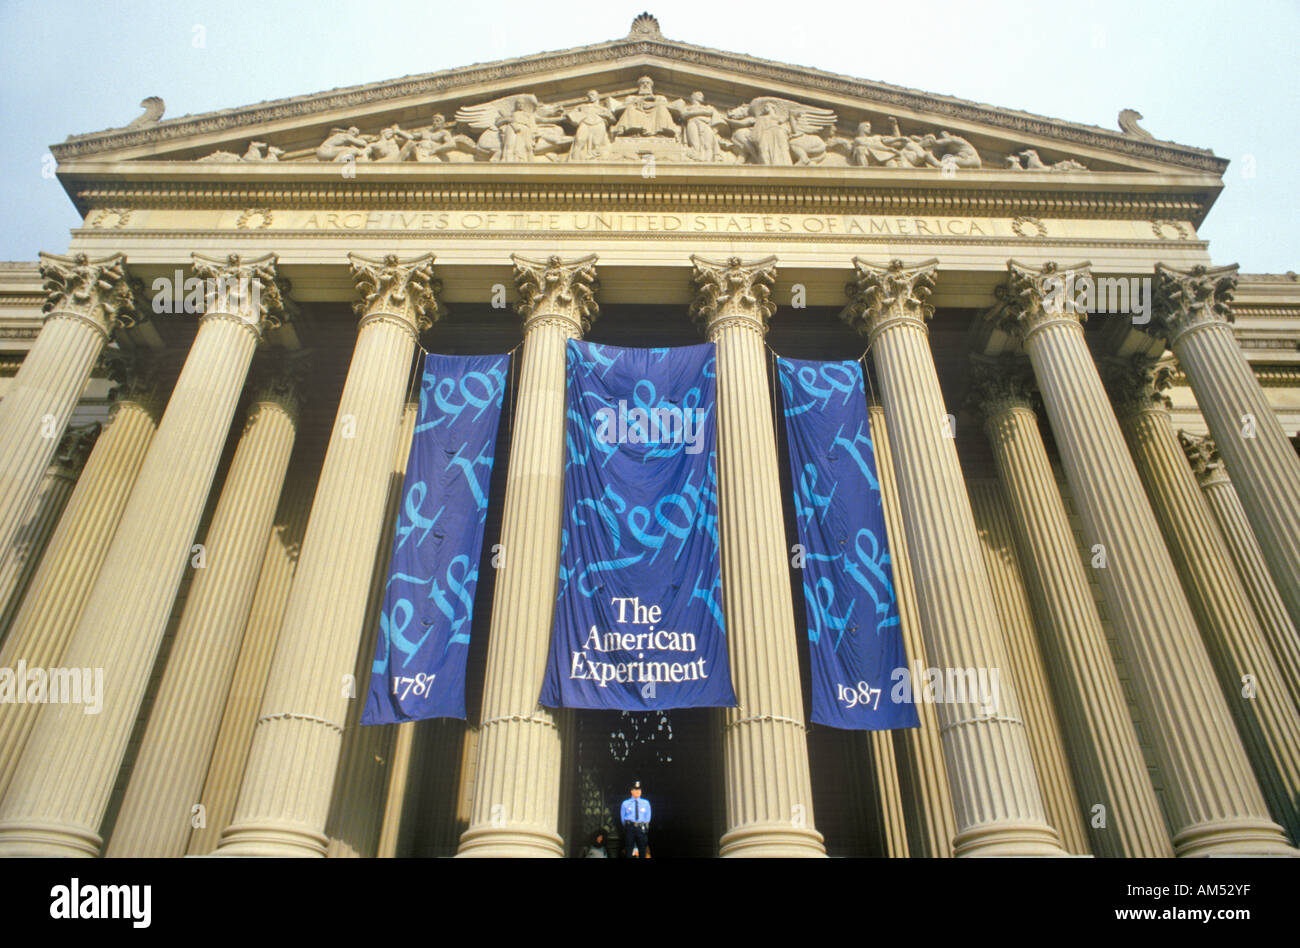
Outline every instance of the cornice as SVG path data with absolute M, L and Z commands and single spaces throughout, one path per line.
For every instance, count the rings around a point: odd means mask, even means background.
M 1117 190 L 1067 189 L 1023 191 L 1010 188 L 976 189 L 930 187 L 902 188 L 872 181 L 853 187 L 806 182 L 757 188 L 739 175 L 726 182 L 601 183 L 525 180 L 494 182 L 388 182 L 322 181 L 224 185 L 207 182 L 92 182 L 75 190 L 77 203 L 88 213 L 91 209 L 188 208 L 244 209 L 254 207 L 307 209 L 364 206 L 370 210 L 477 209 L 487 205 L 543 210 L 569 206 L 611 209 L 618 211 L 797 212 L 856 214 L 922 213 L 941 216 L 1075 218 L 1200 221 L 1214 199 L 1210 192 L 1160 193 Z
M 240 129 L 290 118 L 307 118 L 330 111 L 391 102 L 443 93 L 477 84 L 529 78 L 547 70 L 606 64 L 621 58 L 628 64 L 690 64 L 734 73 L 750 81 L 766 81 L 860 99 L 878 105 L 949 117 L 1016 132 L 1222 175 L 1229 163 L 1206 150 L 1175 143 L 1138 139 L 1123 133 L 847 76 L 659 38 L 626 38 L 582 47 L 481 64 L 167 120 L 145 128 L 121 128 L 74 136 L 50 147 L 59 162 L 92 154 L 171 141 L 206 133 Z

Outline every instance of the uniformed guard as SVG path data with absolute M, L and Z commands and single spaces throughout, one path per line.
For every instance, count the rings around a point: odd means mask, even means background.
M 621 809 L 621 817 L 626 843 L 626 855 L 630 858 L 648 858 L 648 830 L 651 818 L 651 806 L 649 801 L 642 798 L 641 784 L 639 780 L 632 784 L 630 797 L 622 802 Z

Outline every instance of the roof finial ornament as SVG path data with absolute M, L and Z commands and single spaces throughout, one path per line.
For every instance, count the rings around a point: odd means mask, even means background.
M 156 124 L 163 116 L 165 109 L 165 103 L 161 97 L 151 96 L 141 100 L 140 107 L 144 109 L 144 113 L 126 126 L 128 128 L 137 128 Z
M 629 38 L 663 38 L 657 18 L 647 12 L 643 12 L 634 19 L 629 34 Z
M 1118 118 L 1118 123 L 1122 131 L 1127 135 L 1154 142 L 1154 137 L 1136 123 L 1143 118 L 1142 114 L 1135 110 L 1126 108 L 1120 111 Z

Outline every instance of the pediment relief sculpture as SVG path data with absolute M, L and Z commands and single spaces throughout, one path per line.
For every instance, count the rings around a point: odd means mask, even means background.
M 773 95 L 725 106 L 706 101 L 705 93 L 697 90 L 684 99 L 656 92 L 652 77 L 642 75 L 631 93 L 605 95 L 593 88 L 580 99 L 545 103 L 532 93 L 517 93 L 458 108 L 452 120 L 435 113 L 425 127 L 406 129 L 395 123 L 371 134 L 356 127 L 334 128 L 316 148 L 292 152 L 252 141 L 245 152 L 217 151 L 198 160 L 214 162 L 253 162 L 260 161 L 505 163 L 640 161 L 777 166 L 824 166 L 955 170 L 993 167 L 1032 172 L 1087 171 L 1087 167 L 1072 158 L 1046 162 L 1033 147 L 989 159 L 969 140 L 944 129 L 901 129 L 897 118 L 889 117 L 883 131 L 865 119 L 857 123 L 855 133 L 841 133 L 835 110 Z

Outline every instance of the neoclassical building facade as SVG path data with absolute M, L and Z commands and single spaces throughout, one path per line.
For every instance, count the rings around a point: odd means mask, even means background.
M 650 843 L 656 856 L 1300 855 L 1300 283 L 1295 275 L 1244 274 L 1215 260 L 1197 232 L 1222 188 L 1227 162 L 1202 149 L 1154 139 L 1127 109 L 1111 131 L 676 42 L 643 14 L 626 37 L 601 44 L 173 119 L 151 98 L 137 122 L 53 145 L 59 179 L 84 220 L 58 252 L 0 267 L 0 855 L 575 856 L 593 829 L 613 826 L 624 788 L 640 778 L 656 808 Z M 719 526 L 735 709 L 636 714 L 545 709 L 537 704 L 556 597 L 564 457 L 565 343 L 575 337 L 622 346 L 717 345 Z M 805 606 L 795 565 L 786 446 L 779 430 L 773 356 L 862 360 L 906 650 L 917 672 L 999 672 L 996 708 L 954 691 L 919 704 L 919 729 L 861 733 L 809 726 Z M 469 658 L 468 719 L 358 726 L 418 401 L 415 372 L 420 352 L 513 353 Z

